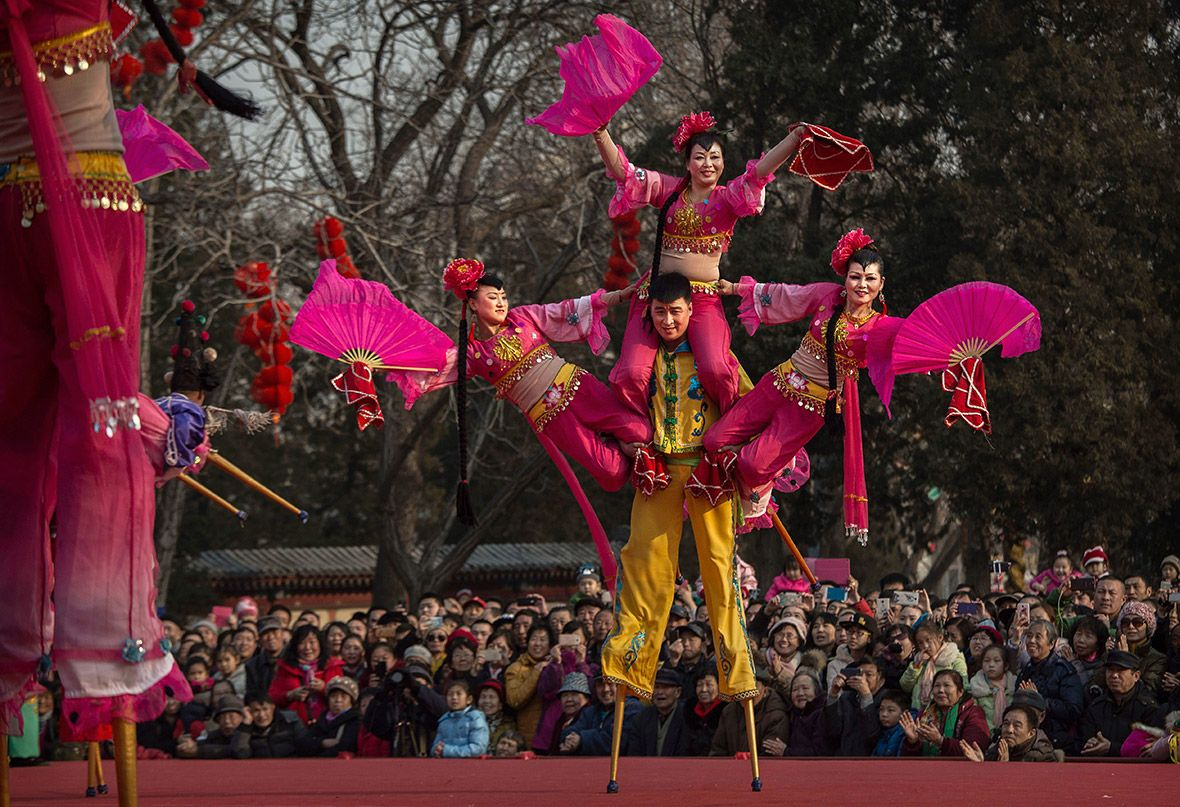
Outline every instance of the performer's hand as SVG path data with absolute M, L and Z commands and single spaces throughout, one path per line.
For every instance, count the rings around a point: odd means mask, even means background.
M 207 105 L 212 105 L 213 102 L 197 83 L 197 70 L 195 66 L 191 61 L 186 59 L 181 65 L 177 75 L 179 93 L 186 94 L 191 90 L 195 90 L 196 94 L 204 100 Z
M 631 298 L 635 292 L 635 285 L 633 284 L 621 289 L 613 290 L 604 294 L 602 299 L 608 307 L 614 306 Z
M 717 288 L 720 295 L 733 295 L 737 293 L 737 286 L 733 283 L 723 278 L 722 278 L 717 281 Z
M 763 751 L 769 754 L 779 756 L 784 755 L 786 748 L 786 743 L 781 739 L 775 736 L 771 736 L 764 739 L 763 744 Z

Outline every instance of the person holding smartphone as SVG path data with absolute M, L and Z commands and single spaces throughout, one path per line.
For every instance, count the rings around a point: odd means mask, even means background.
M 321 643 L 318 630 L 313 625 L 303 624 L 296 629 L 291 640 L 279 658 L 269 693 L 278 708 L 295 711 L 306 725 L 314 722 L 327 709 L 326 682 L 343 673 L 343 663 L 338 659 L 333 660 L 328 657 L 326 644 Z

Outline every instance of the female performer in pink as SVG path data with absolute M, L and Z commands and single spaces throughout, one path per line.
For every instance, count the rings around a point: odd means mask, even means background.
M 843 426 L 845 471 L 844 508 L 846 534 L 867 541 L 867 497 L 864 475 L 857 382 L 860 367 L 866 366 L 866 344 L 871 332 L 886 316 L 872 307 L 878 298 L 883 303 L 883 258 L 869 246 L 874 242 L 860 228 L 843 235 L 832 255 L 831 266 L 844 283 L 818 283 L 801 286 L 782 283 L 758 283 L 746 276 L 736 285 L 723 280 L 718 286 L 723 294 L 740 294 L 739 318 L 752 336 L 760 324 L 779 324 L 809 318 L 809 327 L 797 352 L 769 373 L 705 434 L 705 449 L 715 455 L 704 460 L 727 467 L 735 464 L 747 519 L 761 513 L 769 498 L 769 485 L 828 420 L 838 433 Z M 736 451 L 736 464 L 729 458 L 717 458 L 716 452 Z
M 585 341 L 597 355 L 610 342 L 602 317 L 607 308 L 630 297 L 631 290 L 605 291 L 557 303 L 510 307 L 502 279 L 486 273 L 480 261 L 462 259 L 451 262 L 443 275 L 447 287 L 463 300 L 465 324 L 467 310 L 477 319 L 469 333 L 462 323 L 463 349 L 450 348 L 446 366 L 438 373 L 394 371 L 386 375 L 402 389 L 408 410 L 422 394 L 478 375 L 523 412 L 540 440 L 565 477 L 589 521 L 603 562 L 604 576 L 612 579 L 613 561 L 605 537 L 576 480 L 560 452 L 564 452 L 585 468 L 605 491 L 619 490 L 629 478 L 632 463 L 621 446 L 651 440 L 651 420 L 629 410 L 594 376 L 558 356 L 549 342 Z M 460 448 L 464 451 L 463 401 L 460 397 Z M 465 490 L 466 460 L 461 455 L 461 496 Z
M 730 331 L 718 293 L 720 257 L 728 250 L 737 219 L 761 213 L 765 199 L 765 187 L 774 177 L 774 172 L 795 153 L 807 131 L 798 125 L 765 155 L 747 163 L 745 172 L 727 183 L 719 184 L 725 166 L 721 141 L 713 129 L 716 123 L 708 111 L 683 117 L 672 142 L 676 151 L 684 154 L 686 173 L 680 178 L 633 166 L 603 127 L 594 132 L 594 139 L 608 173 L 619 185 L 609 207 L 612 218 L 648 205 L 660 209 L 651 273 L 641 281 L 630 309 L 620 356 L 609 376 L 616 393 L 633 411 L 646 413 L 648 389 L 657 343 L 655 332 L 644 323 L 648 283 L 662 271 L 682 274 L 690 280 L 693 290 L 693 316 L 687 337 L 696 357 L 701 383 L 724 413 L 737 401 L 736 362 L 730 354 Z

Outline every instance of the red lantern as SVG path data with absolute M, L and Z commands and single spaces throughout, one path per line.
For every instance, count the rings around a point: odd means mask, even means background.
M 187 48 L 191 46 L 194 40 L 193 32 L 190 29 L 176 25 L 169 26 L 177 41 L 183 48 Z
M 271 365 L 263 368 L 258 375 L 258 377 L 264 385 L 289 385 L 293 379 L 293 371 L 289 366 L 277 365 Z
M 346 241 L 342 238 L 334 238 L 328 241 L 328 249 L 332 256 L 338 258 L 347 254 L 348 250 Z
M 174 62 L 168 49 L 160 39 L 154 39 L 142 44 L 139 53 L 143 60 L 145 70 L 154 75 L 164 75 L 168 69 L 168 65 Z
M 242 292 L 251 297 L 257 297 L 266 295 L 270 293 L 271 285 L 270 271 L 267 263 L 251 261 L 236 268 L 234 272 L 234 283 Z
M 179 0 L 179 4 L 180 6 L 188 9 L 199 10 L 205 7 L 206 3 L 206 0 Z
M 130 96 L 131 89 L 144 71 L 144 64 L 134 55 L 127 52 L 111 63 L 111 79 L 113 84 L 121 89 L 125 98 Z
M 284 342 L 274 342 L 272 343 L 260 343 L 254 350 L 255 355 L 266 364 L 273 365 L 285 365 L 289 364 L 293 358 L 293 350 Z
M 274 322 L 280 320 L 285 322 L 290 319 L 291 313 L 291 308 L 283 299 L 277 299 L 273 301 L 268 300 L 259 307 L 258 314 L 261 318 L 269 322 Z
M 323 219 L 323 228 L 327 238 L 331 239 L 340 237 L 344 230 L 343 224 L 335 217 L 328 216 Z
M 192 29 L 200 26 L 203 22 L 203 16 L 200 11 L 189 9 L 182 7 L 177 7 L 171 13 L 171 17 L 178 27 L 188 29 Z

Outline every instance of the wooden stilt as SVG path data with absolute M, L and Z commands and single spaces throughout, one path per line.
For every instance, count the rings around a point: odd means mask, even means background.
M 762 784 L 760 777 L 758 751 L 753 698 L 743 701 L 748 742 L 750 750 L 750 758 L 752 770 L 752 776 L 751 789 L 755 792 L 761 792 Z
M 138 807 L 136 760 L 137 744 L 135 723 L 122 719 L 115 719 L 113 727 L 115 751 L 116 777 L 119 807 Z
M 808 580 L 813 590 L 818 590 L 818 582 L 816 577 L 810 568 L 780 519 L 777 513 L 771 511 L 770 514 L 773 525 L 799 565 L 805 576 Z
M 94 741 L 87 742 L 87 783 L 85 794 L 87 798 L 97 797 L 97 774 L 99 762 L 99 752 L 98 743 Z
M 102 764 L 102 758 L 99 743 L 91 743 L 94 755 L 94 760 L 96 787 L 97 795 L 106 795 L 109 791 L 108 787 L 105 781 Z
M 616 694 L 610 768 L 610 779 L 607 786 L 607 793 L 617 793 L 619 788 L 617 778 L 624 718 L 625 703 L 629 688 L 622 684 L 616 684 Z

